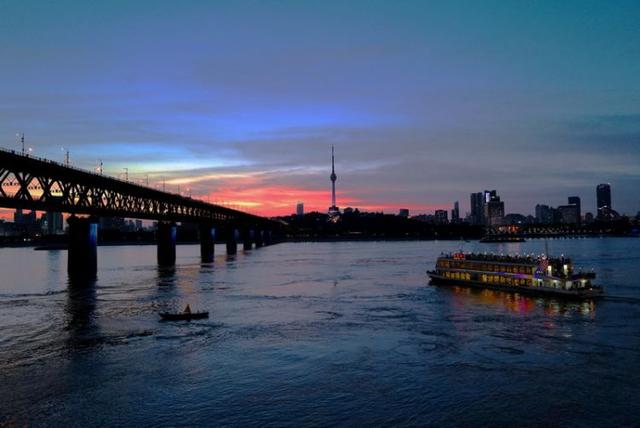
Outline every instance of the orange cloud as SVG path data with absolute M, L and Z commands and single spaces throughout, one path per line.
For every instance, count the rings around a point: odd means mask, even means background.
M 289 186 L 258 186 L 242 187 L 234 186 L 234 188 L 222 188 L 207 195 L 197 197 L 211 202 L 229 206 L 234 208 L 265 216 L 287 215 L 293 213 L 298 202 L 304 202 L 306 211 L 326 211 L 330 204 L 329 193 L 324 190 L 313 190 Z
M 221 186 L 219 190 L 211 191 L 206 194 L 194 194 L 193 198 L 230 207 L 262 216 L 274 216 L 294 214 L 297 202 L 304 202 L 305 212 L 319 211 L 325 213 L 330 205 L 330 190 L 307 189 L 300 187 L 281 185 L 262 186 L 257 180 L 243 180 L 243 183 L 237 183 L 233 186 Z M 392 213 L 397 213 L 402 207 L 410 210 L 411 215 L 432 212 L 436 209 L 448 209 L 449 207 L 438 205 L 394 204 L 387 204 L 376 201 L 366 201 L 352 196 L 345 192 L 337 192 L 338 205 L 342 208 L 349 207 L 357 208 L 363 211 L 370 211 Z M 0 220 L 13 221 L 14 209 L 0 208 Z
M 294 212 L 298 202 L 304 203 L 305 212 L 317 211 L 325 213 L 330 205 L 330 191 L 309 189 L 299 187 L 282 185 L 262 186 L 258 185 L 252 186 L 236 186 L 221 189 L 204 196 L 198 196 L 199 199 L 228 206 L 255 214 L 265 216 L 289 215 Z M 408 208 L 412 214 L 432 212 L 436 209 L 446 209 L 451 208 L 438 205 L 395 204 L 373 203 L 358 199 L 344 192 L 338 192 L 337 199 L 341 208 L 350 207 L 357 208 L 363 211 L 370 211 L 396 213 L 402 208 Z

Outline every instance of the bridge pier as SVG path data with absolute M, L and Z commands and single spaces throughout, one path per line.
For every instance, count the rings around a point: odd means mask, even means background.
M 171 266 L 175 265 L 176 257 L 176 225 L 172 222 L 158 222 L 156 234 L 157 246 L 157 258 L 159 266 Z
M 270 245 L 273 243 L 272 238 L 272 233 L 270 230 L 266 230 L 263 234 L 263 238 L 264 244 L 265 246 Z
M 95 279 L 97 275 L 97 243 L 98 229 L 97 220 L 93 218 L 79 218 L 72 215 L 67 221 L 69 226 L 68 261 L 68 274 L 71 279 Z
M 255 234 L 255 242 L 256 248 L 259 248 L 263 246 L 264 244 L 264 232 L 261 230 L 257 230 Z
M 234 227 L 228 227 L 226 231 L 226 251 L 228 255 L 235 255 L 237 252 L 237 246 L 239 231 Z
M 216 234 L 216 229 L 214 226 L 207 224 L 200 224 L 200 247 L 201 259 L 202 263 L 210 263 L 214 261 L 214 256 L 215 252 L 214 249 Z
M 243 249 L 243 250 L 247 251 L 252 249 L 254 238 L 254 231 L 251 229 L 244 229 L 242 233 Z

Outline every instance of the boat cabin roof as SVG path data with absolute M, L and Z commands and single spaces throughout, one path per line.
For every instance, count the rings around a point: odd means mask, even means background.
M 453 253 L 441 254 L 440 258 L 443 259 L 457 260 L 480 261 L 503 263 L 532 264 L 538 264 L 546 259 L 549 264 L 571 264 L 571 259 L 563 256 L 559 257 L 555 257 L 548 258 L 544 255 L 509 255 L 486 253 L 468 253 L 459 252 Z

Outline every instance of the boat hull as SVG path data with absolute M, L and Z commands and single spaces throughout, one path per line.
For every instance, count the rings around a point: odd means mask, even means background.
M 602 297 L 603 293 L 601 289 L 583 290 L 566 290 L 547 288 L 537 288 L 489 283 L 472 280 L 464 280 L 447 278 L 432 271 L 427 272 L 431 280 L 431 283 L 435 285 L 454 286 L 462 286 L 479 289 L 487 289 L 536 296 L 556 297 L 566 299 L 576 299 L 580 300 L 589 299 L 596 299 Z
M 181 313 L 160 313 L 161 320 L 172 321 L 187 321 L 199 319 L 205 319 L 209 317 L 209 312 L 197 312 L 189 314 Z
M 525 238 L 519 237 L 484 237 L 478 242 L 485 243 L 519 243 L 526 242 Z

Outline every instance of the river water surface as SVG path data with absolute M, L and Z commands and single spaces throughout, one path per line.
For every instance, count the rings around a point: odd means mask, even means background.
M 460 249 L 459 242 L 284 243 L 227 257 L 219 246 L 214 264 L 199 264 L 199 246 L 179 246 L 176 270 L 167 272 L 156 268 L 154 246 L 99 247 L 99 277 L 95 284 L 67 284 L 65 251 L 0 248 L 0 424 L 46 426 L 178 426 L 185 425 L 286 426 L 328 425 L 477 426 L 632 426 L 640 423 L 640 239 L 556 239 L 549 242 L 550 252 L 574 257 L 576 267 L 595 269 L 608 297 L 598 302 L 572 303 L 493 292 L 429 286 L 426 275 L 440 253 Z M 533 240 L 520 244 L 462 243 L 464 251 L 543 252 L 545 241 Z M 209 309 L 210 319 L 186 323 L 158 321 L 160 310 L 180 308 L 189 303 L 193 309 Z

